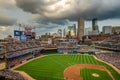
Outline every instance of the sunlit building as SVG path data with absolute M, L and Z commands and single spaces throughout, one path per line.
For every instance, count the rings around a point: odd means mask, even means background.
M 72 26 L 68 26 L 68 33 L 69 37 L 76 37 L 76 25 L 74 23 Z
M 76 24 L 73 24 L 74 28 L 75 36 L 76 38 L 77 34 Z

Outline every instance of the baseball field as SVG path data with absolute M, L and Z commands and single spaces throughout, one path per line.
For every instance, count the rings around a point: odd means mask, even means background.
M 110 66 L 106 64 L 95 59 L 93 56 L 89 55 L 72 54 L 55 54 L 51 55 L 51 54 L 34 60 L 27 63 L 15 69 L 16 70 L 23 71 L 25 72 L 33 78 L 37 80 L 119 80 L 120 78 L 120 74 L 116 71 Z

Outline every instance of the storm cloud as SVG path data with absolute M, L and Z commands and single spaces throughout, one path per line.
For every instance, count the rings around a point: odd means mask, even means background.
M 64 23 L 62 24 L 66 23 L 64 21 L 68 20 L 73 21 L 77 20 L 79 17 L 83 17 L 87 20 L 91 20 L 91 19 L 96 17 L 97 18 L 100 20 L 110 19 L 115 18 L 120 18 L 120 1 L 118 0 L 14 0 L 16 1 L 16 5 L 20 8 L 27 12 L 29 12 L 33 14 L 34 15 L 40 15 L 34 18 L 31 19 L 35 20 L 39 22 L 43 22 L 44 23 L 49 22 L 61 24 Z
M 15 8 L 15 4 L 14 6 L 15 3 L 15 0 L 0 0 L 0 9 L 10 9 Z
M 0 0 L 0 26 L 8 26 L 12 25 L 16 23 L 17 19 L 10 15 L 10 13 L 8 13 L 8 10 L 12 10 L 18 7 L 15 6 L 15 1 L 13 0 L 8 0 L 10 1 L 6 0 Z
M 17 19 L 16 19 L 5 13 L 0 13 L 0 24 L 1 26 L 5 26 L 12 25 L 16 23 Z

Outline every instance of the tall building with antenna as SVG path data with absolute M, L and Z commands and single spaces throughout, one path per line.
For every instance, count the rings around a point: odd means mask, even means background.
M 63 37 L 66 37 L 67 33 L 67 31 L 65 27 L 63 30 Z
M 74 28 L 75 36 L 76 38 L 76 31 L 77 33 L 76 28 L 76 24 L 73 24 Z
M 92 19 L 92 30 L 98 30 L 98 27 L 97 18 L 93 18 L 95 19 Z
M 99 34 L 99 30 L 98 25 L 97 18 L 93 18 L 92 21 L 92 34 L 94 35 L 98 35 Z

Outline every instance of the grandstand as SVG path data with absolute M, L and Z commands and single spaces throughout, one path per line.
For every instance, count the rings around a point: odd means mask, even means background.
M 43 48 L 40 46 L 40 42 L 25 42 L 27 43 L 19 42 L 16 42 L 12 43 L 8 43 L 6 44 L 7 48 L 6 46 L 7 51 L 6 56 L 7 54 L 7 66 L 5 67 L 9 68 L 21 63 L 22 62 L 32 58 L 39 55 L 39 54 Z M 17 62 L 16 60 L 17 58 Z
M 76 45 L 79 45 L 76 43 L 78 43 L 76 39 L 61 39 L 57 40 L 57 49 L 58 53 L 73 53 L 75 52 L 80 48 Z
M 14 72 L 10 70 L 4 69 L 6 70 L 4 70 L 0 72 L 1 76 L 0 74 L 0 80 L 26 80 L 22 75 L 17 72 Z
M 98 48 L 109 50 L 116 51 L 120 51 L 120 35 L 116 35 L 118 36 L 113 36 L 106 39 L 101 42 L 97 43 L 95 43 L 95 47 Z
M 85 45 L 80 45 L 80 49 L 76 51 L 78 52 L 76 53 L 86 54 L 90 54 L 94 55 L 96 52 L 100 52 L 100 50 L 96 49 L 94 48 L 96 47 Z
M 2 45 L 6 46 L 5 51 L 7 53 L 3 53 L 5 52 L 0 53 L 0 64 L 2 64 L 6 62 L 6 64 L 4 64 L 6 69 L 7 69 L 17 66 L 22 63 L 27 61 L 28 60 L 41 55 L 41 54 L 44 49 L 45 48 L 41 47 L 41 45 L 39 41 L 34 41 L 24 42 L 16 41 L 14 42 L 8 42 L 4 44 L 2 44 Z M 15 73 L 13 72 L 8 70 L 4 70 L 3 72 L 2 70 L 2 74 L 5 74 L 1 76 L 4 76 L 7 80 L 11 79 L 9 80 L 23 80 L 25 79 L 20 79 L 22 78 L 18 79 L 17 77 L 19 76 L 21 76 L 17 73 Z M 14 74 L 15 76 L 14 76 L 13 76 L 15 79 L 13 79 L 12 79 L 8 77 L 13 75 L 11 74 Z M 0 65 L 0 66 L 4 66 L 2 65 Z
M 68 54 L 69 58 L 67 57 L 66 53 L 65 55 L 63 53 L 63 57 L 62 55 L 58 54 L 55 53 L 57 53 L 57 51 L 54 45 L 51 52 L 50 49 L 51 51 L 51 46 L 47 45 L 41 46 L 41 43 L 38 41 L 21 42 L 16 41 L 14 42 L 9 43 L 11 42 L 9 42 L 5 44 L 6 48 L 6 56 L 7 60 L 6 69 L 2 70 L 0 74 L 0 78 L 2 75 L 2 79 L 4 77 L 5 79 L 10 80 L 27 80 L 23 78 L 23 76 L 17 72 L 14 72 L 10 70 L 13 67 L 15 67 L 21 64 L 21 63 L 25 63 L 26 62 L 30 59 L 36 58 L 36 57 L 40 56 L 43 50 L 45 50 L 47 50 L 43 53 L 47 55 L 47 53 L 46 53 L 47 51 L 49 55 L 47 56 L 50 56 L 50 58 L 47 58 L 45 59 L 49 61 L 45 61 L 45 63 L 43 59 L 43 65 L 44 64 L 46 64 L 46 65 L 46 69 L 48 69 L 48 65 L 49 64 L 50 64 L 52 69 L 55 66 L 52 66 L 53 62 L 57 63 L 59 64 L 57 65 L 64 65 L 62 64 L 70 66 L 70 60 L 72 61 L 73 59 L 73 62 L 71 62 L 71 65 L 73 65 L 73 63 L 75 60 L 79 60 L 74 64 L 77 64 L 81 62 L 81 64 L 85 61 L 91 61 L 90 65 L 91 64 L 93 64 L 91 59 L 89 60 L 86 59 L 88 58 L 84 58 L 90 55 L 80 55 L 83 53 L 83 54 L 86 53 L 84 54 L 91 52 L 98 52 L 99 50 L 94 48 L 93 46 L 81 45 L 79 45 L 79 49 L 80 48 L 74 55 Z M 118 53 L 110 52 L 101 54 L 96 54 L 95 56 L 100 59 L 113 65 L 119 69 L 120 69 L 120 63 L 119 65 L 120 61 L 119 58 L 120 58 Z M 120 43 L 120 39 L 119 38 L 120 36 L 118 36 L 114 37 L 112 37 L 101 42 L 101 44 L 97 44 L 97 46 L 108 47 L 110 47 L 107 44 L 109 43 L 110 46 L 115 45 L 117 45 Z M 3 63 L 4 61 L 5 56 L 3 52 L 1 55 L 0 53 L 0 63 Z M 56 62 L 57 58 L 56 56 L 62 56 L 59 60 L 58 60 L 59 62 Z M 68 62 L 66 63 L 60 64 L 58 63 L 61 62 L 66 62 L 68 59 Z M 51 58 L 52 55 L 49 54 L 57 54 L 57 55 L 52 57 L 54 58 Z M 47 74 L 52 74 L 53 72 L 49 73 L 44 73 Z M 80 56 L 84 57 L 83 59 L 78 57 L 82 57 Z M 49 76 L 47 80 L 50 80 L 48 79 L 52 76 Z M 65 46 L 61 44 L 61 46 L 65 47 Z M 62 58 L 65 56 L 65 58 L 63 60 Z M 115 38 L 118 40 L 116 42 Z M 35 62 L 37 61 L 33 62 L 37 64 L 39 63 L 37 63 Z M 46 74 L 44 78 L 46 79 Z M 73 48 L 75 47 L 72 44 Z M 42 63 L 42 61 L 41 64 L 39 64 L 39 67 Z M 54 68 L 52 71 L 55 71 Z M 106 44 L 105 46 L 102 44 Z M 117 50 L 119 47 L 117 46 Z M 77 53 L 81 53 L 81 54 L 77 54 Z M 96 59 L 94 62 L 96 63 Z M 31 68 L 32 69 L 30 65 L 29 68 Z M 58 68 L 61 67 L 59 66 L 58 66 Z M 37 67 L 40 69 L 42 68 Z M 63 80 L 63 77 L 61 77 L 62 79 Z M 52 52 L 53 50 L 54 52 L 54 53 Z M 70 57 L 70 55 L 71 57 L 70 59 L 69 57 Z M 73 57 L 76 56 L 76 58 Z M 117 80 L 117 79 L 118 78 L 114 79 Z M 94 55 L 90 56 L 91 57 Z M 51 63 L 48 62 L 50 61 Z M 33 66 L 36 67 L 38 66 Z M 34 73 L 36 74 L 35 71 Z M 68 47 L 70 47 L 69 45 Z M 48 63 L 47 65 L 46 63 Z M 103 64 L 102 66 L 104 66 Z M 51 71 L 51 69 L 49 70 Z M 59 71 L 59 69 L 57 70 Z M 62 75 L 62 74 L 59 74 L 61 75 Z M 115 75 L 114 73 L 113 75 Z M 55 75 L 54 77 L 56 77 Z M 41 76 L 40 78 L 42 78 Z M 45 46 L 45 49 L 44 48 Z M 97 64 L 98 66 L 98 63 Z M 26 71 L 26 68 L 25 69 Z M 61 73 L 63 72 L 60 72 Z M 119 78 L 119 75 L 118 76 Z
M 120 53 L 118 52 L 103 52 L 105 53 L 96 54 L 96 57 L 99 58 L 99 59 L 109 63 L 115 66 L 119 69 L 120 69 L 120 59 L 119 61 L 120 57 Z

